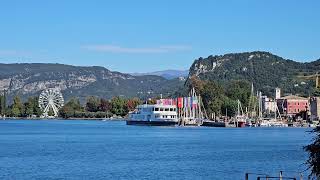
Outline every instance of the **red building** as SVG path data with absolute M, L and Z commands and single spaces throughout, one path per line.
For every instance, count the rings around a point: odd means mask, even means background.
M 286 96 L 284 97 L 279 98 L 281 99 L 277 99 L 277 105 L 280 112 L 282 114 L 285 116 L 293 117 L 299 114 L 307 112 L 309 109 L 309 99 L 307 98 L 296 96 Z

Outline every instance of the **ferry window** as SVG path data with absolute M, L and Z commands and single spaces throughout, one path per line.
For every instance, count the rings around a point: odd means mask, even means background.
M 155 115 L 155 118 L 160 118 L 160 115 Z
M 162 108 L 160 108 L 160 111 L 164 111 L 164 109 Z
M 159 108 L 155 108 L 155 111 L 159 111 Z
M 169 108 L 165 108 L 165 111 L 169 111 Z

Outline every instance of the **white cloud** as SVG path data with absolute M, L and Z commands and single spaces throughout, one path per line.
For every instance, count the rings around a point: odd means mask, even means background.
M 11 50 L 0 50 L 0 55 L 14 55 L 21 54 L 17 51 Z
M 0 48 L 0 55 L 3 56 L 28 56 L 32 53 L 26 51 L 14 50 L 1 50 Z
M 112 45 L 87 45 L 89 46 L 84 46 L 83 48 L 88 50 L 102 52 L 122 53 L 166 53 L 171 52 L 184 51 L 191 50 L 191 46 L 173 45 L 168 46 L 150 47 L 137 48 L 135 47 L 124 47 Z

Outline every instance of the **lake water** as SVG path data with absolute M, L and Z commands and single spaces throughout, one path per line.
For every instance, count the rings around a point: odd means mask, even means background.
M 111 122 L 76 120 L 4 120 L 0 120 L 0 179 L 210 179 L 214 180 L 225 179 L 235 180 L 244 179 L 245 172 L 262 173 L 267 173 L 271 175 L 277 175 L 279 171 L 283 170 L 286 176 L 298 176 L 297 172 L 301 171 L 307 168 L 303 164 L 307 158 L 307 154 L 301 149 L 312 140 L 312 134 L 305 132 L 311 129 L 299 128 L 216 128 L 194 127 L 156 127 L 128 126 L 123 122 Z

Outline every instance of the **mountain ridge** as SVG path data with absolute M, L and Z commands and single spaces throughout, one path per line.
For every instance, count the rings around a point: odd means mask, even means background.
M 13 64 L 0 64 L 0 90 L 7 89 L 9 96 L 20 95 L 25 98 L 29 96 L 38 96 L 43 89 L 54 87 L 60 88 L 66 99 L 74 96 L 78 97 L 83 101 L 88 96 L 98 96 L 104 98 L 111 98 L 114 96 L 135 97 L 146 98 L 150 96 L 155 96 L 159 94 L 169 95 L 174 91 L 178 83 L 182 86 L 184 82 L 177 79 L 168 80 L 162 77 L 150 75 L 140 76 L 133 76 L 129 74 L 122 73 L 115 71 L 111 71 L 106 68 L 99 66 L 78 66 L 50 63 L 17 63 Z
M 179 70 L 170 69 L 166 70 L 158 71 L 143 73 L 128 73 L 135 76 L 152 75 L 154 75 L 161 76 L 167 79 L 172 79 L 182 77 L 187 77 L 189 73 L 189 70 Z

